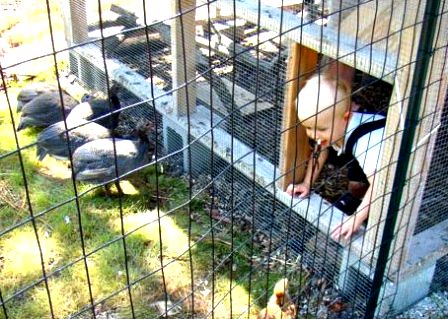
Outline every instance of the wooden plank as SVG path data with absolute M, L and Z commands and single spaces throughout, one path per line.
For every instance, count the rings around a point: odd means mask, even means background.
M 252 114 L 256 111 L 260 111 L 272 108 L 274 104 L 264 101 L 258 101 L 255 109 L 255 100 L 256 98 L 254 94 L 237 85 L 234 85 L 229 79 L 221 78 L 222 83 L 226 86 L 225 90 L 226 88 L 231 93 L 234 86 L 234 99 L 235 107 L 239 109 L 242 115 L 248 115 Z M 211 106 L 210 99 L 210 83 L 201 81 L 197 83 L 197 94 L 198 98 L 206 104 Z M 228 115 L 227 109 L 219 97 L 218 93 L 213 89 L 213 107 L 224 115 Z
M 438 259 L 448 254 L 448 219 L 412 237 L 410 241 L 410 249 L 413 253 L 407 258 L 403 275 L 407 276 L 423 268 L 428 265 L 434 264 Z
M 259 61 L 251 55 L 252 54 L 246 50 L 248 49 L 237 43 L 234 43 L 231 39 L 223 34 L 219 37 L 213 35 L 210 41 L 204 37 L 200 36 L 201 35 L 196 36 L 196 41 L 197 45 L 208 50 L 210 44 L 211 49 L 225 55 L 230 56 L 236 55 L 238 60 L 245 63 L 249 64 L 254 67 L 258 67 L 257 66 L 265 71 L 269 71 L 273 68 L 274 62 L 271 62 L 260 59 Z M 170 26 L 166 25 L 162 23 L 151 25 L 150 29 L 155 30 L 160 33 L 161 39 L 164 43 L 171 43 L 171 35 Z M 235 52 L 232 51 L 235 46 Z
M 211 106 L 212 104 L 210 100 L 210 89 L 211 87 L 209 82 L 207 81 L 198 81 L 197 86 L 197 99 L 201 101 L 208 106 Z M 219 96 L 215 91 L 213 88 L 212 90 L 213 108 L 217 110 L 224 115 L 227 115 L 227 111 Z
M 273 66 L 273 63 L 260 59 L 257 62 L 257 59 L 251 55 L 247 48 L 235 42 L 231 39 L 225 35 L 221 33 L 218 37 L 215 33 L 210 40 L 200 36 L 195 37 L 197 42 L 201 47 L 208 48 L 210 44 L 211 50 L 215 50 L 219 52 L 228 56 L 236 56 L 237 60 L 250 64 L 254 67 L 258 67 L 267 70 L 271 70 Z
M 304 81 L 316 68 L 318 59 L 317 52 L 302 46 L 297 43 L 293 43 L 290 48 L 290 54 L 287 67 L 287 87 L 283 115 L 280 161 L 280 172 L 282 177 L 279 180 L 279 187 L 284 191 L 287 186 L 293 182 L 299 182 L 303 180 L 305 174 L 306 162 L 310 155 L 310 150 L 305 130 L 298 122 L 296 106 L 296 101 L 299 90 L 303 87 Z
M 180 2 L 177 0 L 172 0 L 172 4 L 173 16 L 180 15 L 172 22 L 171 35 L 171 44 L 173 59 L 173 63 L 172 67 L 173 73 L 173 88 L 176 89 L 173 94 L 174 98 L 174 112 L 178 115 L 183 115 L 194 112 L 196 108 L 196 84 L 194 80 L 196 73 L 196 52 L 195 29 L 195 14 L 196 0 L 184 0 Z
M 63 11 L 65 34 L 65 38 L 68 44 L 71 45 L 83 42 L 88 39 L 88 30 L 86 8 L 86 0 L 70 0 L 68 4 L 63 5 Z
M 341 22 L 339 31 L 341 36 L 354 38 L 361 43 L 372 43 L 372 49 L 379 51 L 386 52 L 391 55 L 399 57 L 401 64 L 405 64 L 412 58 L 412 48 L 414 45 L 414 39 L 419 39 L 414 34 L 416 21 L 420 21 L 418 18 L 418 9 L 422 10 L 423 5 L 418 6 L 418 0 L 401 1 L 387 0 L 381 1 L 370 1 L 357 6 L 356 9 L 346 10 L 349 14 L 344 13 L 346 16 Z M 386 69 L 381 73 L 386 74 Z
M 235 106 L 239 109 L 242 115 L 247 115 L 251 114 L 255 112 L 255 110 L 260 111 L 272 108 L 273 106 L 271 103 L 264 101 L 257 100 L 256 110 L 255 107 L 255 102 L 256 98 L 254 94 L 250 92 L 239 86 L 235 85 L 228 79 L 223 78 L 221 79 L 224 83 L 228 91 L 232 93 L 232 88 L 234 85 L 234 98 Z
M 267 5 L 278 8 L 284 7 L 299 6 L 303 5 L 303 0 L 262 0 L 261 2 Z
M 263 14 L 259 17 L 259 5 L 257 1 L 247 0 L 240 0 L 236 3 L 232 0 L 220 0 L 211 5 L 224 9 L 232 10 L 235 5 L 238 15 L 263 28 L 282 34 L 283 39 L 300 43 L 305 46 L 348 65 L 353 67 L 356 62 L 356 68 L 362 71 L 385 81 L 389 83 L 393 83 L 396 69 L 396 63 L 397 55 L 387 51 L 377 49 L 377 47 L 370 45 L 370 40 L 367 42 L 363 42 L 356 38 L 346 35 L 341 35 L 338 31 L 333 28 L 324 28 L 314 23 L 310 23 L 306 20 L 302 20 L 301 17 L 287 11 L 283 11 L 279 8 L 261 4 L 261 11 Z M 199 0 L 203 2 L 206 0 Z

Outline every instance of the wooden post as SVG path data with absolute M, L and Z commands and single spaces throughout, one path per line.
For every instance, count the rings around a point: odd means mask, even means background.
M 299 124 L 297 116 L 296 103 L 298 93 L 303 86 L 306 79 L 316 69 L 318 56 L 316 52 L 297 43 L 293 43 L 290 48 L 290 52 L 288 61 L 287 78 L 288 83 L 286 93 L 283 116 L 282 133 L 281 140 L 280 169 L 281 177 L 279 181 L 279 187 L 284 190 L 287 186 L 293 182 L 299 182 L 303 180 L 307 161 L 310 155 L 310 150 L 305 129 Z
M 86 0 L 70 0 L 68 6 L 67 4 L 63 6 L 64 19 L 65 31 L 65 38 L 69 46 L 85 41 L 88 37 L 87 17 L 86 12 Z
M 179 15 L 179 17 L 175 18 L 172 24 L 171 33 L 171 41 L 173 62 L 172 66 L 173 74 L 174 104 L 174 112 L 179 116 L 185 115 L 189 112 L 194 112 L 196 108 L 196 82 L 187 83 L 196 76 L 196 52 L 195 29 L 195 14 L 196 0 L 172 0 L 172 9 L 173 15 Z

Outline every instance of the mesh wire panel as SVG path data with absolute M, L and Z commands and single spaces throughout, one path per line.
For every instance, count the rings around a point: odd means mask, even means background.
M 428 178 L 425 187 L 425 191 L 422 202 L 415 232 L 418 233 L 438 224 L 446 220 L 447 218 L 446 201 L 447 195 L 443 185 L 446 185 L 447 177 L 444 172 L 446 167 L 445 162 L 447 160 L 443 150 L 447 139 L 447 125 L 448 121 L 447 102 L 445 101 L 442 111 L 441 118 L 437 131 L 437 139 L 436 139 L 434 152 L 432 156 Z
M 446 289 L 446 179 L 447 102 L 433 101 L 447 94 L 445 60 L 428 65 L 429 80 L 417 81 L 425 55 L 417 57 L 420 39 L 433 43 L 420 34 L 426 2 L 414 1 L 251 1 L 247 0 L 185 1 L 72 1 L 62 4 L 58 2 L 2 1 L 0 5 L 7 19 L 0 23 L 1 110 L 0 173 L 0 318 L 269 318 L 354 318 L 391 316 L 430 292 Z M 331 115 L 317 131 L 331 130 L 329 139 L 313 131 L 307 119 L 298 124 L 297 112 L 304 103 L 322 116 L 329 111 L 319 109 L 319 101 L 334 97 L 321 95 L 329 82 L 335 91 L 347 84 L 347 118 L 388 119 L 381 129 L 382 156 L 367 151 L 344 159 L 334 149 L 323 166 L 314 161 L 334 147 L 346 147 L 353 131 L 344 126 L 340 138 L 332 141 L 340 96 L 335 95 Z M 279 183 L 289 174 L 282 168 L 285 158 L 284 141 L 292 129 L 286 126 L 288 106 L 294 110 L 293 130 L 308 129 L 305 148 L 313 160 L 293 158 L 292 171 L 307 165 L 312 175 L 319 174 L 312 186 L 310 198 L 298 198 L 284 192 Z M 323 78 L 307 97 L 287 95 L 300 74 L 290 75 L 294 41 L 312 50 L 311 61 L 298 62 L 312 67 L 307 71 Z M 378 180 L 370 202 L 370 219 L 365 219 L 350 241 L 332 239 L 331 233 L 346 214 L 357 210 L 373 176 Z M 430 45 L 431 58 L 447 50 L 446 13 L 430 21 L 439 21 L 435 33 L 436 50 Z M 415 141 L 404 158 L 410 160 L 411 175 L 397 173 L 404 160 L 397 155 L 415 126 Z M 362 168 L 366 162 L 379 162 L 375 175 L 365 176 L 360 167 L 351 165 L 359 160 Z M 409 123 L 404 120 L 415 106 L 422 110 Z M 398 226 L 383 237 L 383 224 Z M 51 100 L 37 102 L 47 93 L 53 94 Z M 352 185 L 354 172 L 363 176 Z M 351 66 L 346 84 L 345 65 Z M 421 294 L 408 292 L 416 285 Z M 427 167 L 418 163 L 430 158 Z M 434 245 L 423 245 L 430 237 Z M 435 229 L 440 236 L 428 236 Z M 394 174 L 402 178 L 395 184 Z

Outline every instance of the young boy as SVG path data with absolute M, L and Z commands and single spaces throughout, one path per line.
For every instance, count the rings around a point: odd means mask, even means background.
M 328 75 L 316 75 L 309 79 L 298 95 L 297 115 L 301 123 L 306 129 L 307 135 L 319 145 L 321 149 L 316 160 L 313 155 L 309 160 L 304 180 L 300 183 L 289 185 L 286 191 L 291 195 L 303 198 L 309 195 L 311 187 L 316 180 L 330 152 L 336 151 L 338 156 L 344 156 L 352 159 L 345 161 L 349 168 L 349 190 L 354 196 L 363 197 L 360 204 L 350 205 L 352 196 L 344 196 L 334 205 L 347 213 L 357 211 L 332 231 L 332 237 L 336 240 L 342 237 L 347 240 L 357 231 L 368 217 L 372 188 L 374 177 L 380 157 L 383 137 L 385 117 L 379 115 L 351 112 L 351 89 L 345 81 L 338 81 Z

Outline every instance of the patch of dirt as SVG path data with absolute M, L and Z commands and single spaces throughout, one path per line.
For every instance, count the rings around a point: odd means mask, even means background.
M 6 181 L 2 180 L 0 180 L 0 206 L 6 205 L 16 210 L 22 211 L 26 209 L 27 205 L 25 201 L 18 195 Z

